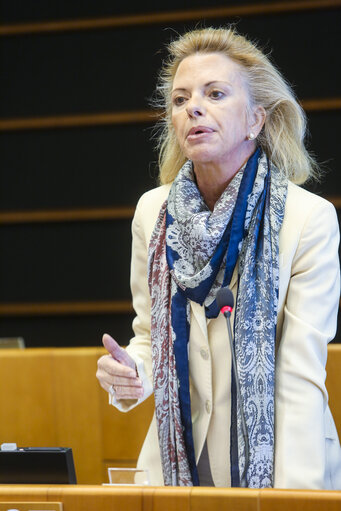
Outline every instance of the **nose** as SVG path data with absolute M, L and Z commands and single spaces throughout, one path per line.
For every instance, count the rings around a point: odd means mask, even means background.
M 186 108 L 187 113 L 190 118 L 196 118 L 201 116 L 205 114 L 204 109 L 202 105 L 198 99 L 193 99 L 188 101 Z

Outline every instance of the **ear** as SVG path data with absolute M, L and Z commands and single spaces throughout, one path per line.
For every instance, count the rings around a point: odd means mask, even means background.
M 250 125 L 250 132 L 252 132 L 253 133 L 255 137 L 257 137 L 261 130 L 264 124 L 266 117 L 266 112 L 263 106 L 259 105 L 252 108 L 252 117 L 250 120 L 251 124 Z

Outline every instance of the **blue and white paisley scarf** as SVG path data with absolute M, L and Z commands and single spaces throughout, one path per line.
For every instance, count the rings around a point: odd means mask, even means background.
M 279 233 L 283 219 L 288 182 L 258 149 L 247 162 L 246 167 L 237 173 L 215 205 L 213 213 L 208 209 L 196 185 L 191 161 L 186 162 L 175 179 L 168 198 L 162 206 L 151 239 L 149 249 L 149 286 L 151 297 L 151 332 L 155 409 L 164 479 L 165 485 L 199 485 L 193 442 L 189 382 L 188 347 L 190 324 L 190 299 L 206 307 L 206 317 L 216 317 L 219 313 L 215 300 L 218 288 L 229 284 L 238 259 L 239 284 L 236 305 L 234 331 L 235 346 L 243 406 L 248 432 L 250 456 L 246 477 L 248 488 L 273 487 L 274 434 L 275 339 L 278 301 L 279 271 Z M 239 486 L 245 463 L 245 447 L 241 428 L 240 409 L 232 384 L 231 451 L 231 486 Z

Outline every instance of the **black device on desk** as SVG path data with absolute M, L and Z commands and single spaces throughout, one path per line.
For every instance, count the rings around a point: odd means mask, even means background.
M 76 484 L 76 476 L 72 451 L 72 448 L 54 447 L 17 447 L 16 444 L 2 444 L 0 452 L 0 484 Z

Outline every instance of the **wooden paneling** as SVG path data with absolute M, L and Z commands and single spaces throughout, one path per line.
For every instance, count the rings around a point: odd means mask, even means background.
M 108 395 L 99 385 L 95 377 L 98 358 L 105 353 L 104 348 L 93 348 L 38 349 L 16 350 L 1 350 L 0 365 L 0 405 L 2 412 L 2 418 L 0 422 L 0 437 L 3 442 L 16 442 L 18 446 L 63 446 L 72 448 L 74 457 L 78 482 L 85 484 L 100 484 L 107 481 L 107 466 L 135 467 L 138 455 L 153 413 L 153 399 L 151 398 L 128 414 L 123 414 L 108 405 Z
M 142 110 L 141 111 L 107 112 L 92 114 L 73 115 L 33 118 L 11 119 L 0 119 L 0 131 L 28 130 L 39 129 L 49 129 L 91 126 L 120 124 L 141 123 L 149 123 L 158 119 L 162 115 L 162 111 Z
M 72 445 L 78 480 L 83 481 L 101 483 L 100 475 L 102 470 L 101 447 L 101 426 L 102 420 L 99 408 L 98 395 L 98 389 L 93 380 L 97 369 L 97 359 L 102 355 L 102 350 L 94 348 L 80 348 L 76 350 L 62 349 L 52 351 L 52 382 L 56 420 L 55 425 L 57 436 L 57 445 L 64 446 Z
M 0 402 L 1 406 L 0 435 L 1 442 L 16 442 L 18 446 L 36 445 L 37 440 L 41 446 L 52 446 L 57 444 L 56 428 L 50 426 L 55 423 L 56 417 L 54 402 L 52 379 L 52 369 L 50 352 L 43 349 L 18 352 L 17 350 L 4 350 L 0 352 Z
M 258 511 L 261 509 L 259 499 L 259 490 L 247 489 L 249 490 L 235 489 L 226 499 L 226 489 L 216 488 L 214 492 L 211 493 L 209 503 L 209 509 L 216 509 L 220 511 L 228 511 L 232 510 L 245 511 Z M 208 498 L 207 488 L 198 488 L 192 496 L 191 494 L 191 506 L 197 511 L 207 511 L 207 496 Z M 274 508 L 274 510 L 278 511 L 278 508 Z M 157 508 L 161 511 L 161 508 Z
M 0 406 L 1 410 L 0 435 L 2 442 L 15 442 L 21 446 L 57 446 L 72 447 L 75 461 L 77 477 L 80 484 L 100 484 L 108 481 L 107 470 L 108 466 L 125 467 L 134 467 L 153 414 L 153 401 L 152 397 L 128 413 L 121 413 L 108 404 L 108 395 L 99 385 L 95 377 L 97 360 L 105 352 L 104 348 L 92 348 L 40 349 L 14 350 L 1 350 L 0 365 Z M 341 437 L 341 346 L 331 344 L 328 348 L 327 385 L 330 397 L 330 405 Z M 214 502 L 218 505 L 220 498 L 218 493 Z
M 0 212 L 0 225 L 15 224 L 29 223 L 66 222 L 98 221 L 111 220 L 132 219 L 135 211 L 135 207 L 128 207 L 102 208 L 94 208 L 74 210 L 66 209 L 54 210 L 20 211 Z M 341 196 L 328 196 L 324 197 L 333 204 L 336 209 L 341 208 Z
M 289 509 L 293 511 L 335 511 L 340 509 L 341 501 L 341 492 L 333 491 L 285 490 L 264 489 L 260 490 L 230 488 L 219 488 L 177 487 L 168 488 L 156 487 L 131 487 L 69 486 L 31 486 L 5 486 L 0 486 L 0 502 L 34 501 L 39 502 L 63 502 L 63 511 L 111 511 L 115 510 L 124 511 L 224 511 L 285 511 Z
M 120 300 L 115 301 L 104 301 L 82 302 L 66 302 L 22 303 L 10 303 L 0 304 L 0 317 L 27 317 L 62 316 L 96 315 L 111 314 L 130 314 L 134 312 L 132 302 L 128 300 Z
M 135 207 L 128 207 L 76 209 L 70 209 L 34 211 L 20 211 L 0 212 L 0 224 L 15 224 L 19 223 L 48 222 L 64 222 L 110 220 L 132 219 L 135 209 Z
M 292 490 L 273 490 L 267 491 L 262 490 L 260 511 L 288 510 L 293 511 L 323 511 L 327 510 L 334 511 L 339 511 L 341 504 L 341 492 L 332 491 L 328 492 L 316 491 L 312 492 L 307 490 L 306 491 Z
M 144 110 L 140 111 L 106 112 L 95 114 L 71 115 L 48 117 L 21 118 L 15 119 L 0 119 L 0 132 L 23 130 L 71 128 L 86 126 L 95 126 L 106 125 L 148 123 L 159 120 L 163 114 L 162 110 Z M 341 109 L 341 97 L 329 98 L 304 99 L 300 102 L 302 106 L 307 112 L 337 110 Z
M 120 412 L 113 407 L 108 406 L 108 395 L 100 389 L 100 406 L 102 421 L 102 434 L 104 459 L 113 463 L 111 466 L 136 466 L 136 461 L 151 421 L 154 408 L 154 399 L 151 397 L 143 403 L 129 412 L 128 414 Z
M 117 493 L 117 488 L 98 488 L 94 487 L 86 488 L 79 487 L 77 488 L 61 488 L 60 497 L 63 503 L 64 511 L 140 511 L 145 511 L 143 507 L 143 501 L 141 491 L 137 488 L 120 488 Z M 58 500 L 58 494 L 54 494 L 53 488 L 48 500 L 52 500 L 52 494 L 55 501 Z M 84 490 L 87 497 L 84 496 Z
M 96 362 L 103 350 L 94 348 L 80 349 L 30 349 L 21 351 L 13 350 L 2 350 L 0 360 L 0 400 L 1 406 L 0 437 L 3 442 L 16 442 L 18 446 L 61 446 L 72 447 L 75 461 L 77 475 L 79 482 L 101 483 L 102 464 L 101 455 L 101 420 L 95 380 Z
M 133 26 L 183 22 L 224 17 L 228 18 L 238 16 L 242 17 L 284 13 L 311 10 L 334 8 L 341 5 L 340 0 L 292 0 L 288 1 L 261 3 L 246 5 L 239 5 L 209 8 L 184 10 L 132 15 L 101 18 L 55 21 L 6 25 L 0 26 L 0 36 L 36 33 L 53 32 L 59 32 L 103 29 Z
M 119 301 L 103 301 L 81 302 L 54 302 L 32 303 L 16 303 L 0 304 L 0 316 L 6 317 L 13 316 L 17 317 L 28 316 L 53 316 L 100 314 L 133 313 L 133 308 L 130 300 L 121 300 Z
M 318 98 L 314 99 L 304 99 L 300 102 L 305 111 L 309 112 L 318 111 L 337 110 L 341 109 L 341 98 Z
M 330 406 L 338 432 L 339 437 L 341 440 L 341 344 L 330 344 L 328 348 L 327 373 L 326 384 L 329 395 L 329 400 Z

